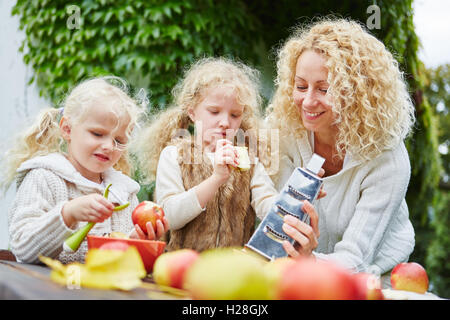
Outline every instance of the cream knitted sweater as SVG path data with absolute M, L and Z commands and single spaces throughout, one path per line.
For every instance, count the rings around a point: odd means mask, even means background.
M 97 223 L 91 230 L 89 234 L 100 235 L 114 231 L 119 231 L 127 234 L 131 232 L 133 228 L 131 213 L 138 203 L 137 194 L 140 188 L 138 183 L 122 173 L 111 168 L 103 173 L 103 184 L 98 184 L 83 177 L 63 155 L 58 153 L 53 153 L 48 155 L 33 158 L 23 163 L 18 170 L 18 177 L 16 182 L 17 192 L 13 205 L 8 217 L 9 227 L 10 247 L 19 262 L 36 263 L 40 255 L 56 258 L 64 263 L 76 261 L 83 262 L 87 249 L 87 240 L 83 242 L 78 251 L 72 254 L 64 251 L 62 245 L 65 239 L 87 222 L 79 222 L 72 226 L 66 226 L 62 218 L 61 211 L 64 204 L 68 201 L 81 196 L 93 193 L 103 194 L 104 187 L 111 183 L 109 201 L 120 203 L 119 199 L 115 199 L 113 193 L 123 200 L 130 202 L 130 206 L 121 211 L 114 212 L 110 218 L 101 223 Z
M 323 188 L 327 193 L 326 197 L 316 201 L 315 206 L 319 216 L 319 226 L 320 236 L 318 240 L 318 246 L 314 253 L 317 258 L 331 260 L 357 272 L 369 272 L 379 274 L 383 274 L 390 271 L 398 263 L 407 261 L 414 248 L 414 230 L 410 221 L 405 197 L 410 177 L 410 164 L 407 151 L 403 142 L 394 149 L 383 152 L 380 156 L 366 163 L 360 163 L 349 156 L 345 157 L 343 168 L 339 173 L 324 178 Z M 305 167 L 312 155 L 311 141 L 306 133 L 299 140 L 291 137 L 282 140 L 280 144 L 280 170 L 274 180 L 276 188 L 280 190 L 296 166 Z

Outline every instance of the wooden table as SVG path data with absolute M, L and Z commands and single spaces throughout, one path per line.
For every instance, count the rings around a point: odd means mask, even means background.
M 166 293 L 156 287 L 150 278 L 145 278 L 141 287 L 135 289 L 130 291 L 112 290 L 105 290 L 85 288 L 74 288 L 72 289 L 54 282 L 50 278 L 51 269 L 43 265 L 26 264 L 10 261 L 0 260 L 0 300 L 16 299 L 27 300 L 91 300 L 95 299 L 112 300 L 125 300 L 174 299 L 187 298 Z

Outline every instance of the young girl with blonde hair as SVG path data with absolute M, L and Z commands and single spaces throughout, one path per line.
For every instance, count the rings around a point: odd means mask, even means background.
M 75 261 L 83 261 L 87 250 L 86 240 L 82 243 L 79 249 L 74 253 L 63 250 L 63 241 L 88 222 L 97 222 L 89 234 L 100 235 L 114 231 L 126 233 L 135 238 L 145 238 L 141 229 L 132 227 L 131 211 L 138 204 L 137 193 L 141 187 L 129 176 L 131 168 L 127 148 L 131 134 L 143 110 L 125 93 L 126 85 L 120 78 L 110 77 L 89 79 L 83 82 L 73 89 L 67 97 L 62 109 L 48 108 L 41 111 L 35 123 L 21 135 L 17 144 L 7 153 L 8 167 L 5 185 L 9 185 L 16 179 L 16 196 L 9 217 L 10 248 L 19 261 L 33 263 L 38 262 L 39 255 L 57 258 L 64 263 Z M 121 211 L 113 211 L 116 204 L 131 203 L 128 207 Z M 105 199 L 102 192 L 111 183 L 109 199 Z M 156 232 L 150 227 L 148 231 L 150 238 L 154 238 Z M 160 225 L 158 236 L 162 235 L 164 227 Z
M 277 193 L 270 178 L 266 173 L 263 163 L 268 163 L 267 149 L 259 134 L 261 126 L 259 116 L 260 98 L 257 85 L 257 72 L 246 65 L 223 58 L 204 58 L 193 64 L 173 91 L 175 105 L 160 115 L 156 119 L 145 131 L 139 143 L 141 168 L 151 180 L 156 174 L 155 201 L 163 207 L 170 226 L 168 249 L 190 248 L 200 251 L 215 247 L 242 246 L 248 241 L 254 230 L 256 216 L 262 219 L 269 210 Z M 249 171 L 241 171 L 236 168 L 240 162 L 235 146 L 235 139 L 237 145 L 245 145 L 249 152 L 251 165 Z
M 304 166 L 315 152 L 325 158 L 324 189 L 328 195 L 317 202 L 316 207 L 319 217 L 318 243 L 311 241 L 304 243 L 304 248 L 317 258 L 333 260 L 357 272 L 363 271 L 381 274 L 387 273 L 397 264 L 407 260 L 414 247 L 414 230 L 409 219 L 405 196 L 410 176 L 410 164 L 407 151 L 403 142 L 409 133 L 414 121 L 414 110 L 404 79 L 397 62 L 383 44 L 356 22 L 340 19 L 323 19 L 305 28 L 299 28 L 286 42 L 279 52 L 277 65 L 278 71 L 276 91 L 269 107 L 268 118 L 271 126 L 280 130 L 280 170 L 274 177 L 276 187 L 280 189 L 295 167 Z M 308 237 L 304 231 L 305 225 L 297 220 L 295 230 L 286 231 L 292 238 Z

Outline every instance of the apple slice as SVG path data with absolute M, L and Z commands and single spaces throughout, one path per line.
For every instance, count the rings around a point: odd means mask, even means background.
M 247 149 L 247 147 L 242 147 L 236 146 L 235 149 L 237 150 L 239 157 L 239 163 L 238 167 L 240 171 L 246 171 L 250 169 L 250 161 Z
M 111 232 L 109 236 L 111 238 L 125 239 L 129 238 L 128 235 L 127 235 L 124 233 L 116 231 L 112 232 Z

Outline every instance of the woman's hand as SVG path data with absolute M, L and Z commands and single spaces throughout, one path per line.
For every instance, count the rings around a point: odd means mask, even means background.
M 67 202 L 63 207 L 61 212 L 65 223 L 69 227 L 76 222 L 80 221 L 95 222 L 102 222 L 111 216 L 113 212 L 114 206 L 109 200 L 105 199 L 102 195 L 94 193 L 76 198 Z
M 220 182 L 225 183 L 228 179 L 230 175 L 231 171 L 230 165 L 234 167 L 238 167 L 238 154 L 230 141 L 225 139 L 221 139 L 217 141 L 215 152 L 214 161 L 214 170 L 213 174 Z
M 308 201 L 304 199 L 302 210 L 309 215 L 311 226 L 290 215 L 286 215 L 284 218 L 283 231 L 289 236 L 296 241 L 296 249 L 292 244 L 287 241 L 282 242 L 285 250 L 291 257 L 295 258 L 301 256 L 310 256 L 313 250 L 317 247 L 319 234 L 318 223 L 318 215 L 313 205 Z
M 151 222 L 147 222 L 146 226 L 147 230 L 147 234 L 145 234 L 139 226 L 138 224 L 135 224 L 135 228 L 131 234 L 130 233 L 130 238 L 134 239 L 151 240 L 159 240 L 169 229 L 169 224 L 166 218 L 167 217 L 163 217 L 161 223 L 161 220 L 157 220 L 156 223 L 156 229 L 155 231 Z
M 319 193 L 316 199 L 320 199 L 326 196 L 326 192 L 323 189 L 323 183 L 320 189 Z M 319 171 L 318 175 L 319 177 L 323 177 L 325 173 L 325 171 L 322 167 Z

